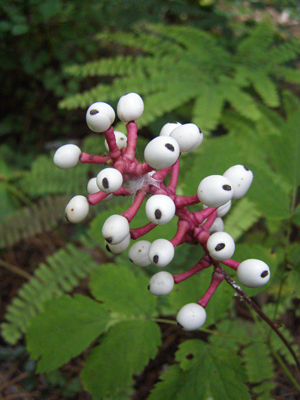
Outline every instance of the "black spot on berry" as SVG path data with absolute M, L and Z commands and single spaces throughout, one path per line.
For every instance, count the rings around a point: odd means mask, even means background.
M 90 115 L 94 115 L 98 113 L 99 113 L 99 111 L 95 109 L 91 109 L 93 110 L 90 110 Z
M 230 191 L 232 189 L 230 185 L 229 185 L 226 184 L 221 187 L 226 191 Z
M 248 171 L 250 170 L 248 168 L 244 166 L 244 168 L 247 172 Z
M 103 178 L 102 180 L 102 184 L 105 189 L 108 189 L 109 187 L 109 183 L 107 178 Z
M 148 285 L 147 289 L 150 290 L 150 285 Z
M 157 256 L 156 254 L 153 258 L 153 262 L 156 263 L 158 262 L 159 258 L 158 254 Z
M 155 218 L 157 219 L 161 219 L 162 215 L 162 212 L 158 209 L 156 209 L 154 215 L 155 213 Z
M 109 237 L 104 239 L 109 243 L 113 242 L 112 241 L 112 237 Z
M 266 270 L 261 273 L 261 277 L 264 278 L 269 275 L 269 272 Z
M 107 251 L 111 253 L 111 250 L 108 244 L 105 245 L 107 246 L 105 246 Z
M 194 358 L 194 355 L 191 353 L 187 355 L 186 358 L 186 359 L 190 360 Z
M 224 247 L 225 249 L 225 244 L 223 243 L 219 243 L 215 248 L 216 251 L 219 251 L 223 249 Z
M 175 151 L 175 149 L 173 145 L 169 143 L 168 143 L 164 145 L 166 146 L 165 147 L 169 150 L 173 152 Z

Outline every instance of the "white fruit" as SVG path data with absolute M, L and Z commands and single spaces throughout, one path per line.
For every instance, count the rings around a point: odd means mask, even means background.
M 212 235 L 213 233 L 218 232 L 222 232 L 224 229 L 224 223 L 222 219 L 223 218 L 217 217 L 211 227 L 210 227 L 208 232 Z
M 154 195 L 149 198 L 146 203 L 145 207 L 145 211 L 148 219 L 152 222 L 160 225 L 165 224 L 171 221 L 175 214 L 176 209 L 175 205 L 173 201 L 170 197 L 166 195 L 158 194 L 159 195 Z
M 159 267 L 164 267 L 169 264 L 172 260 L 175 254 L 174 247 L 171 242 L 165 239 L 158 239 L 153 242 L 152 243 L 149 249 L 149 257 L 150 261 Z
M 144 267 L 148 266 L 151 262 L 148 255 L 151 242 L 144 240 L 140 240 L 133 244 L 128 253 L 129 259 L 136 265 L 140 267 Z
M 178 323 L 184 330 L 188 331 L 192 331 L 197 329 L 204 325 L 204 324 L 206 320 L 206 312 L 204 308 L 198 304 L 196 303 L 189 303 L 182 307 L 178 313 L 176 318 Z
M 223 205 L 228 202 L 232 198 L 233 194 L 233 189 L 229 180 L 225 177 L 221 175 L 210 175 L 203 179 L 200 183 L 197 190 L 197 196 L 201 202 L 209 207 L 219 207 Z
M 113 109 L 109 104 L 102 102 L 96 102 L 91 105 L 88 109 L 86 113 L 86 121 L 88 126 L 92 131 L 97 132 L 105 132 L 111 126 L 115 119 L 115 113 Z
M 114 131 L 114 133 L 116 140 L 117 147 L 121 150 L 121 149 L 126 148 L 127 144 L 127 136 L 121 132 L 117 131 Z M 105 138 L 104 144 L 107 151 L 109 151 L 109 147 L 106 139 Z
M 53 159 L 54 164 L 59 168 L 62 169 L 69 169 L 73 167 L 78 163 L 81 153 L 81 152 L 80 148 L 76 145 L 72 144 L 67 144 L 58 148 L 55 153 Z
M 180 148 L 180 152 L 188 152 L 193 150 L 199 146 L 202 142 L 203 138 L 203 134 L 199 129 L 197 125 L 190 123 L 186 124 L 184 124 L 178 127 L 171 132 L 170 137 L 173 137 L 178 143 Z
M 253 288 L 258 288 L 264 285 L 269 281 L 270 277 L 270 270 L 267 264 L 261 260 L 253 259 L 249 259 L 240 263 L 237 269 L 237 278 L 240 283 L 248 287 Z
M 221 261 L 227 260 L 227 259 L 231 258 L 234 253 L 235 249 L 235 244 L 233 239 L 228 233 L 224 232 L 214 232 L 209 238 L 207 242 L 207 248 L 211 257 L 216 260 Z
M 97 185 L 102 192 L 107 193 L 112 193 L 119 189 L 122 186 L 123 182 L 123 177 L 122 175 L 117 169 L 113 168 L 105 168 L 99 172 L 96 179 Z
M 177 141 L 173 138 L 165 136 L 158 136 L 149 142 L 145 148 L 144 153 L 144 157 L 146 162 L 152 167 L 156 169 L 161 169 L 166 168 L 174 164 L 177 160 L 180 154 L 180 149 Z
M 233 188 L 233 199 L 239 199 L 244 196 L 250 187 L 253 179 L 253 173 L 248 169 L 242 165 L 236 165 L 231 167 L 222 175 L 224 176 L 230 181 Z
M 149 282 L 149 290 L 151 294 L 156 295 L 164 295 L 169 294 L 172 290 L 174 286 L 174 280 L 173 275 L 166 271 L 161 271 L 152 276 Z
M 87 191 L 89 194 L 93 194 L 99 192 L 100 190 L 97 184 L 97 180 L 95 176 L 94 178 L 91 178 L 88 182 L 87 187 Z
M 177 122 L 169 122 L 162 127 L 159 135 L 162 136 L 170 136 L 171 132 L 176 128 L 182 125 L 181 123 Z
M 85 219 L 88 214 L 89 210 L 89 205 L 88 201 L 86 197 L 81 195 L 77 195 L 70 200 L 65 209 L 65 216 L 68 221 L 72 223 L 76 223 L 80 222 L 84 219 Z
M 115 214 L 111 216 L 104 222 L 102 229 L 102 234 L 105 240 L 110 244 L 117 244 L 123 241 L 129 233 L 130 230 L 128 220 L 124 217 L 120 215 Z
M 106 241 L 105 240 L 105 244 L 106 250 L 114 254 L 119 254 L 125 250 L 127 249 L 130 244 L 131 237 L 129 233 L 124 240 L 117 244 L 111 244 Z
M 141 97 L 136 93 L 128 93 L 120 98 L 118 103 L 117 106 L 117 114 L 121 121 L 126 123 L 132 121 L 134 121 L 139 118 L 142 114 L 144 110 L 144 103 Z

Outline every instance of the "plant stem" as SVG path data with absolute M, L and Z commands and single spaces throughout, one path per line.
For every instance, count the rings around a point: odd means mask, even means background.
M 285 345 L 291 354 L 295 361 L 299 373 L 300 371 L 300 363 L 298 359 L 296 354 L 286 339 L 283 335 L 278 329 L 278 325 L 271 321 L 263 312 L 252 299 L 248 296 L 246 294 L 227 273 L 223 270 L 223 274 L 225 279 L 235 290 L 252 308 L 270 327 L 282 341 Z
M 9 263 L 5 261 L 0 259 L 0 266 L 1 266 L 6 269 L 13 273 L 23 277 L 24 278 L 28 280 L 32 278 L 32 276 L 28 273 L 20 268 Z

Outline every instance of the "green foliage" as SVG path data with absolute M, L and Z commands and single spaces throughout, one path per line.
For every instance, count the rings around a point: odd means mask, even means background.
M 15 344 L 27 329 L 31 322 L 32 318 L 44 310 L 44 305 L 46 301 L 60 296 L 66 292 L 70 292 L 79 284 L 79 280 L 85 278 L 93 269 L 97 268 L 97 263 L 93 261 L 90 255 L 81 251 L 70 243 L 65 249 L 61 249 L 53 255 L 47 258 L 46 263 L 42 263 L 35 271 L 31 280 L 22 286 L 17 295 L 7 309 L 6 321 L 1 324 L 2 331 L 2 335 L 8 343 Z
M 231 43 L 226 43 L 215 35 L 190 26 L 176 26 L 150 25 L 144 30 L 138 30 L 134 33 L 110 33 L 97 35 L 100 43 L 117 43 L 143 52 L 134 58 L 133 55 L 121 55 L 114 58 L 104 58 L 87 64 L 68 67 L 65 71 L 78 78 L 110 76 L 114 78 L 111 85 L 100 83 L 89 91 L 71 96 L 60 102 L 60 107 L 70 109 L 87 106 L 100 98 L 106 101 L 114 101 L 126 92 L 133 91 L 139 92 L 145 98 L 145 112 L 140 120 L 140 126 L 147 125 L 155 119 L 192 101 L 191 116 L 192 122 L 198 124 L 206 133 L 216 129 L 222 115 L 228 104 L 241 116 L 256 121 L 261 115 L 256 97 L 260 96 L 263 103 L 270 107 L 276 107 L 280 105 L 278 80 L 284 79 L 288 82 L 296 82 L 300 77 L 299 71 L 293 68 L 292 61 L 299 56 L 300 47 L 296 40 L 285 42 L 276 38 L 273 25 L 261 23 L 245 37 L 240 38 L 233 54 L 230 50 Z M 296 74 L 292 80 L 289 72 Z
M 173 366 L 161 376 L 162 382 L 156 385 L 149 398 L 157 400 L 164 399 L 171 399 L 182 400 L 188 398 L 196 398 L 200 400 L 210 398 L 208 397 L 227 399 L 245 400 L 250 399 L 245 383 L 247 379 L 239 358 L 227 350 L 220 348 L 215 348 L 195 339 L 189 340 L 180 345 L 178 352 L 176 354 L 176 360 L 179 364 Z

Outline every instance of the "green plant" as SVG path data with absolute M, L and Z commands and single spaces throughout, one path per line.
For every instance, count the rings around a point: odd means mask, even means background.
M 140 121 L 141 127 L 191 102 L 191 121 L 199 126 L 206 133 L 215 130 L 224 114 L 229 109 L 236 111 L 240 116 L 255 121 L 259 119 L 261 114 L 258 98 L 267 106 L 273 108 L 280 106 L 280 81 L 299 83 L 300 77 L 299 70 L 295 68 L 294 61 L 299 55 L 299 41 L 293 40 L 285 41 L 276 34 L 274 27 L 267 23 L 260 23 L 245 36 L 228 41 L 214 34 L 189 26 L 174 26 L 152 25 L 133 33 L 102 33 L 97 37 L 101 45 L 114 42 L 139 51 L 137 56 L 128 54 L 65 68 L 68 74 L 79 79 L 90 77 L 102 77 L 109 76 L 113 78 L 111 84 L 100 83 L 88 91 L 68 97 L 60 102 L 60 107 L 70 109 L 85 107 L 101 98 L 105 101 L 115 101 L 125 92 L 136 91 L 144 97 L 146 110 Z

